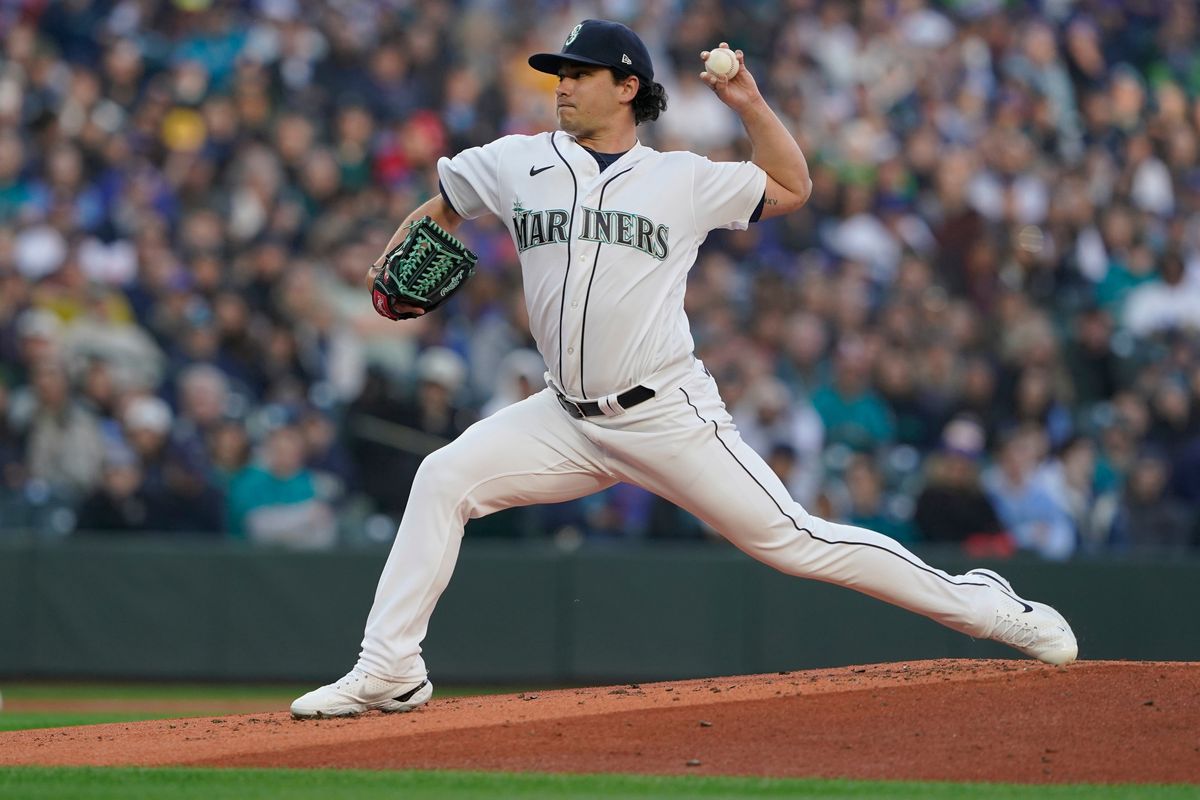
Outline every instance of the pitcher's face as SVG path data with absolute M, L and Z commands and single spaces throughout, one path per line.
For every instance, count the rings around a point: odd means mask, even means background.
M 556 90 L 556 116 L 561 129 L 577 138 L 590 139 L 618 122 L 624 106 L 628 104 L 637 90 L 636 78 L 627 78 L 614 82 L 613 74 L 607 68 L 575 63 L 563 63 L 558 72 L 559 84 Z

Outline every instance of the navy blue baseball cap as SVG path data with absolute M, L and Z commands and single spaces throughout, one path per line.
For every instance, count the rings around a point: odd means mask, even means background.
M 643 83 L 652 83 L 654 73 L 649 53 L 641 39 L 627 26 L 613 21 L 588 19 L 575 26 L 565 41 L 560 53 L 538 53 L 529 57 L 528 62 L 533 69 L 555 75 L 564 61 L 608 67 L 619 73 L 636 75 Z

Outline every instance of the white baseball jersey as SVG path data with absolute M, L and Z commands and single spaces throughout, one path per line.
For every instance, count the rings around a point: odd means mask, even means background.
M 358 667 L 369 675 L 413 687 L 426 679 L 421 647 L 434 606 L 452 576 L 467 521 L 513 506 L 560 502 L 592 494 L 622 481 L 641 486 L 694 514 L 750 555 L 788 574 L 837 583 L 912 610 L 973 636 L 989 637 L 1004 616 L 1033 608 L 987 577 L 949 574 L 932 567 L 883 534 L 816 518 L 794 500 L 773 470 L 741 438 L 711 376 L 696 359 L 683 304 L 686 275 L 707 232 L 720 227 L 745 227 L 765 190 L 765 174 L 753 164 L 715 163 L 689 153 L 660 153 L 638 145 L 601 172 L 593 157 L 564 132 L 534 136 L 511 136 L 438 162 L 439 174 L 449 202 L 468 219 L 489 211 L 506 220 L 520 254 L 531 327 L 558 389 L 578 401 L 594 401 L 603 413 L 573 416 L 549 387 L 474 424 L 457 439 L 426 457 L 419 468 L 368 618 Z M 613 395 L 639 385 L 656 390 L 653 397 L 613 410 Z
M 639 143 L 601 173 L 595 159 L 567 133 L 561 131 L 530 136 L 512 135 L 439 161 L 438 170 L 444 192 L 458 214 L 470 219 L 489 211 L 505 221 L 519 252 L 532 334 L 547 363 L 552 383 L 570 398 L 588 400 L 612 396 L 639 384 L 660 392 L 681 384 L 691 367 L 694 346 L 684 308 L 685 279 L 708 232 L 718 228 L 745 229 L 766 188 L 766 174 L 752 162 L 718 163 L 688 152 L 658 152 Z

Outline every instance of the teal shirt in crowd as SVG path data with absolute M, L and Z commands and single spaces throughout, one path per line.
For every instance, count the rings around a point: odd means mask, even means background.
M 1115 316 L 1119 318 L 1123 311 L 1125 302 L 1131 292 L 1139 286 L 1155 279 L 1157 275 L 1153 273 L 1139 275 L 1132 272 L 1121 262 L 1114 260 L 1109 263 L 1108 268 L 1103 278 L 1095 289 L 1097 302 Z
M 227 507 L 229 533 L 236 538 L 245 538 L 244 519 L 253 511 L 261 507 L 296 504 L 312 500 L 318 496 L 311 473 L 304 469 L 289 478 L 281 479 L 259 466 L 248 466 L 235 475 L 230 483 Z
M 826 428 L 826 444 L 843 444 L 857 451 L 868 451 L 895 439 L 895 424 L 887 407 L 879 396 L 869 391 L 850 397 L 842 396 L 832 384 L 821 387 L 812 397 L 812 401 Z

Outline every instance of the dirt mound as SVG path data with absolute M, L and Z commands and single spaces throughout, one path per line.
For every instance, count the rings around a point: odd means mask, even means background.
M 0 733 L 0 764 L 168 765 L 274 767 L 441 768 L 521 771 L 600 772 L 1036 782 L 1200 782 L 1200 663 L 1084 662 L 1061 669 L 1025 661 L 942 660 L 777 674 L 438 700 L 412 714 L 298 722 L 284 712 Z

